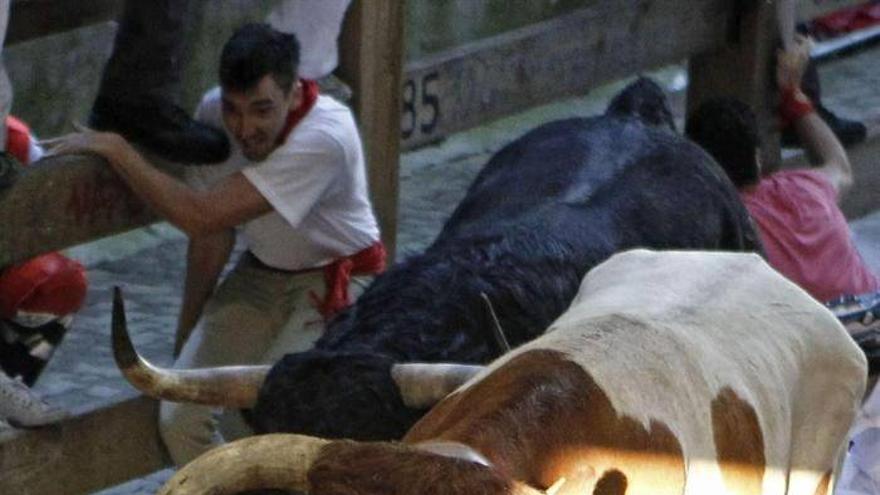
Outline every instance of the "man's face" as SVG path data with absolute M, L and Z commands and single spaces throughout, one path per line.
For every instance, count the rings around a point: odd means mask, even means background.
M 245 91 L 222 89 L 222 111 L 224 124 L 240 146 L 245 157 L 252 161 L 263 161 L 276 147 L 281 133 L 285 126 L 288 113 L 299 105 L 301 98 L 301 85 L 297 81 L 287 94 L 283 90 L 270 75 L 266 75 L 257 84 Z

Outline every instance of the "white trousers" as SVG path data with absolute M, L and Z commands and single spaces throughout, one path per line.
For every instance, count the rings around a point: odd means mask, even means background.
M 177 369 L 246 364 L 272 364 L 286 354 L 308 350 L 323 332 L 324 324 L 321 316 L 311 303 L 309 294 L 312 290 L 320 297 L 325 293 L 323 274 L 321 270 L 299 274 L 294 274 L 272 271 L 257 266 L 246 254 L 220 286 L 206 305 L 202 317 L 173 365 Z M 224 417 L 220 425 L 223 433 L 218 428 L 218 411 L 212 407 L 182 403 L 162 402 L 160 406 L 160 433 L 175 464 L 182 465 L 223 442 L 226 435 L 232 439 L 252 433 L 244 424 L 237 411 Z M 352 298 L 358 297 L 371 278 L 359 277 L 352 280 L 349 291 Z

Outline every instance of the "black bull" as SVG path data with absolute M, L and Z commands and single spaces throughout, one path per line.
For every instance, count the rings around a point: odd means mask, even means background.
M 259 432 L 297 432 L 319 436 L 367 440 L 400 438 L 424 411 L 407 409 L 390 377 L 390 366 L 399 361 L 486 363 L 498 355 L 498 347 L 492 337 L 490 317 L 480 295 L 484 292 L 492 302 L 507 338 L 513 347 L 536 337 L 567 308 L 586 272 L 616 252 L 635 247 L 761 251 L 747 213 L 723 171 L 700 148 L 674 133 L 665 99 L 655 84 L 643 79 L 620 94 L 603 116 L 555 121 L 527 133 L 498 152 L 483 169 L 433 244 L 422 254 L 408 258 L 377 278 L 357 302 L 331 322 L 313 350 L 286 356 L 273 367 L 261 389 L 251 420 Z M 650 294 L 633 294 L 633 305 Z

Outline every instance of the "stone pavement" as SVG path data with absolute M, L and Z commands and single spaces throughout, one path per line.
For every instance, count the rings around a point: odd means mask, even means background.
M 115 284 L 124 288 L 130 327 L 135 345 L 148 358 L 159 364 L 170 363 L 176 315 L 180 300 L 186 243 L 182 234 L 166 224 L 158 224 L 134 232 L 70 250 L 71 254 L 87 263 L 90 286 L 86 304 L 37 386 L 37 390 L 50 400 L 73 410 L 81 410 L 130 391 L 114 365 L 109 344 L 111 289 Z M 602 111 L 608 99 L 622 84 L 614 84 L 593 91 L 588 97 L 572 99 L 532 110 L 450 138 L 438 145 L 405 154 L 402 159 L 398 257 L 419 251 L 432 240 L 474 176 L 493 153 L 512 139 L 542 122 L 577 115 L 592 115 Z M 828 106 L 848 116 L 859 118 L 880 111 L 880 47 L 829 63 L 820 69 Z M 872 266 L 880 272 L 880 212 L 853 223 L 860 245 Z M 170 474 L 169 469 L 99 493 L 103 495 L 153 494 Z M 655 74 L 667 88 L 680 90 L 685 83 L 682 68 L 674 67 Z M 676 100 L 681 113 L 680 96 Z

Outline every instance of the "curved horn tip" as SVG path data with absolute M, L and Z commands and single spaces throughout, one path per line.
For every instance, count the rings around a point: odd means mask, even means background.
M 112 317 L 112 342 L 114 358 L 118 367 L 125 369 L 134 365 L 138 362 L 138 357 L 128 333 L 126 319 L 123 296 L 120 288 L 117 285 L 114 290 Z

